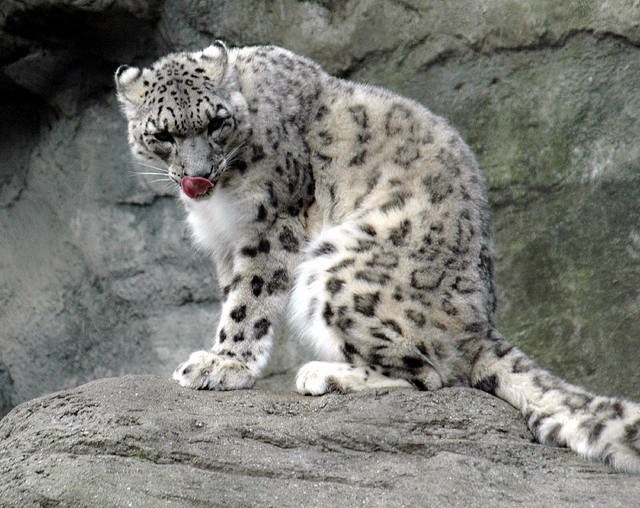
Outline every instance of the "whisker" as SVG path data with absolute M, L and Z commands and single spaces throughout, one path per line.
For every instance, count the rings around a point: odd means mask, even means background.
M 131 171 L 129 176 L 147 175 L 160 176 L 166 176 L 166 173 L 154 172 L 145 172 Z
M 245 142 L 244 142 L 242 143 L 241 143 L 232 149 L 226 156 L 227 159 L 229 160 L 233 159 L 233 158 L 238 152 L 245 144 Z
M 231 150 L 225 157 L 226 162 L 228 166 L 232 166 L 234 162 L 235 162 L 239 159 L 239 155 L 240 149 L 246 144 L 243 142 L 238 145 Z
M 245 143 L 241 143 L 229 151 L 226 155 L 227 158 L 231 158 L 241 149 L 244 144 Z
M 130 161 L 130 163 L 135 164 L 136 164 L 150 168 L 156 169 L 163 172 L 166 172 L 167 170 L 161 167 L 148 164 L 136 161 Z

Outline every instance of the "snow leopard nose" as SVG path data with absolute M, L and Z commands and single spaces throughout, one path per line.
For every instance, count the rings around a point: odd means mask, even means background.
M 178 149 L 178 153 L 184 168 L 184 174 L 191 177 L 196 177 L 209 178 L 218 166 L 215 162 L 211 152 L 211 148 L 207 141 L 198 136 L 185 139 L 180 145 Z
M 207 179 L 212 180 L 215 176 L 214 171 L 215 167 L 211 166 L 201 167 L 185 166 L 183 173 L 184 177 L 195 178 Z

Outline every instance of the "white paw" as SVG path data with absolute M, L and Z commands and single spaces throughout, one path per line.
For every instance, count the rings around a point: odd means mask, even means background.
M 198 351 L 192 353 L 187 361 L 179 365 L 173 373 L 173 379 L 179 382 L 181 386 L 197 389 L 226 390 L 249 388 L 255 383 L 255 377 L 244 363 L 237 360 L 221 356 L 205 351 Z
M 341 365 L 324 362 L 313 361 L 303 365 L 298 372 L 296 378 L 296 387 L 299 393 L 307 395 L 321 395 L 333 391 L 339 391 L 340 387 L 336 378 L 337 370 L 343 370 Z
M 345 393 L 362 391 L 367 389 L 412 388 L 411 384 L 408 380 L 387 377 L 378 372 L 375 367 L 357 366 L 345 363 L 319 362 L 306 363 L 298 372 L 296 380 L 296 388 L 301 394 L 320 395 L 334 391 Z

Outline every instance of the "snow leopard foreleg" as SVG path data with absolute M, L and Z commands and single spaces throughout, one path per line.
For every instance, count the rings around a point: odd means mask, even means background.
M 292 268 L 295 262 L 300 241 L 293 225 L 283 221 L 269 230 L 256 233 L 251 241 L 239 241 L 229 282 L 221 288 L 223 302 L 220 321 L 211 351 L 199 351 L 192 353 L 187 361 L 178 366 L 173 376 L 181 385 L 198 389 L 226 390 L 251 388 L 267 363 L 272 346 L 274 326 L 282 316 L 292 280 Z

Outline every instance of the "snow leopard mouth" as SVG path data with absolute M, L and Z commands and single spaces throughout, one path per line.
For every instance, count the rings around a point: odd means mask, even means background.
M 192 199 L 197 199 L 209 196 L 213 191 L 215 184 L 208 179 L 201 177 L 189 177 L 191 176 L 183 176 L 180 184 L 182 190 L 186 196 Z

